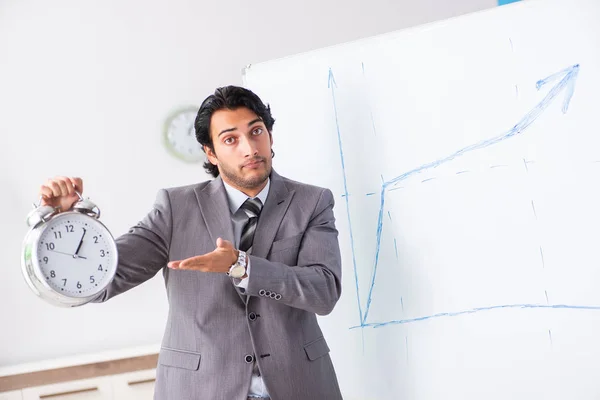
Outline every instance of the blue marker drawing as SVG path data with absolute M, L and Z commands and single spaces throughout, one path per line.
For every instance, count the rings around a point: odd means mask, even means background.
M 386 182 L 381 175 L 382 181 L 380 192 L 380 200 L 376 233 L 375 258 L 364 313 L 360 296 L 354 244 L 347 188 L 347 179 L 345 170 L 344 157 L 339 124 L 335 91 L 337 87 L 331 67 L 329 71 L 328 86 L 331 90 L 343 175 L 347 214 L 349 226 L 353 261 L 354 275 L 356 282 L 356 287 L 360 321 L 360 327 L 384 326 L 389 323 L 407 323 L 407 321 L 416 321 L 435 317 L 436 316 L 422 317 L 402 322 L 394 321 L 373 324 L 367 322 L 377 275 L 383 225 L 384 221 L 385 197 L 389 187 L 407 179 L 408 178 L 447 163 L 463 155 L 492 146 L 523 133 L 529 128 L 558 96 L 564 91 L 565 95 L 562 106 L 562 112 L 566 114 L 575 88 L 575 84 L 580 68 L 580 64 L 575 64 L 536 82 L 536 88 L 539 90 L 546 85 L 553 82 L 557 82 L 543 99 L 516 124 L 509 130 L 489 139 L 478 142 L 463 148 L 443 158 L 429 162 L 399 175 Z M 440 316 L 461 315 L 465 313 L 471 313 L 480 310 L 511 307 L 539 307 L 536 305 L 516 305 L 512 306 L 494 306 L 490 308 L 474 309 L 451 314 L 436 314 Z M 540 247 L 543 262 L 543 253 Z M 528 163 L 524 160 L 526 168 Z
M 346 206 L 348 219 L 350 239 L 351 243 L 353 263 L 354 272 L 356 284 L 357 298 L 360 318 L 363 322 L 361 301 L 359 291 L 359 286 L 356 263 L 354 241 L 351 220 L 348 196 L 347 178 L 346 177 L 343 149 L 337 111 L 337 107 L 335 93 L 335 89 L 337 86 L 331 67 L 329 70 L 328 82 L 328 86 L 331 90 L 334 108 L 336 128 L 337 128 L 338 143 L 340 151 L 341 167 L 342 165 L 344 188 L 344 195 Z
M 498 305 L 486 307 L 482 307 L 452 312 L 447 312 L 413 318 L 398 320 L 393 320 L 385 322 L 380 322 L 364 323 L 360 325 L 351 327 L 350 329 L 367 328 L 365 327 L 379 328 L 392 325 L 401 325 L 447 317 L 453 317 L 470 314 L 474 314 L 487 311 L 506 309 L 547 309 L 558 310 L 562 309 L 577 310 L 589 310 L 600 311 L 600 306 L 586 306 L 559 304 L 557 305 L 530 304 L 508 304 L 506 305 Z
M 369 103 L 368 107 L 371 120 L 372 127 L 374 135 L 377 136 L 372 109 L 371 105 Z M 367 82 L 365 71 L 364 62 L 360 64 L 362 64 L 362 69 L 364 81 Z

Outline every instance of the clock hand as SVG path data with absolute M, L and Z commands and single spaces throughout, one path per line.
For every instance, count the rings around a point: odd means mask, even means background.
M 86 233 L 86 229 L 84 228 L 82 228 L 83 230 L 84 231 L 78 246 L 74 254 L 76 256 L 78 256 L 78 253 L 81 247 L 84 237 Z
M 55 252 L 61 254 L 68 255 L 74 258 L 78 258 L 87 259 L 86 257 L 81 256 L 59 251 L 53 250 L 49 250 L 47 251 Z

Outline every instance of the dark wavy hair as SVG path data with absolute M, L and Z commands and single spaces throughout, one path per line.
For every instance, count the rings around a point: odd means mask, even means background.
M 205 99 L 200 107 L 195 120 L 195 131 L 197 141 L 203 146 L 208 146 L 214 153 L 214 146 L 210 132 L 210 123 L 213 113 L 219 110 L 224 109 L 234 110 L 241 107 L 246 107 L 256 114 L 263 122 L 269 133 L 271 135 L 275 119 L 272 117 L 269 105 L 265 105 L 257 95 L 248 89 L 236 86 L 218 87 L 214 93 Z M 208 161 L 203 164 L 205 170 L 214 177 L 218 177 L 219 173 L 217 166 Z M 273 150 L 271 155 L 274 156 Z

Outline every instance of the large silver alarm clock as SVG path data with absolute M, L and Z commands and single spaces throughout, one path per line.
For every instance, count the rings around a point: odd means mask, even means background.
M 117 246 L 109 230 L 99 221 L 100 209 L 88 199 L 84 199 L 77 193 L 80 199 L 70 210 L 62 213 L 50 206 L 34 206 L 34 210 L 28 215 L 27 222 L 30 227 L 22 245 L 22 271 L 26 281 L 35 294 L 52 304 L 65 307 L 81 306 L 96 298 L 108 285 L 114 277 L 118 262 Z

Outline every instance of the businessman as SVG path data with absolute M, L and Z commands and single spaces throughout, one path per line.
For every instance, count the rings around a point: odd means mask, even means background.
M 229 86 L 218 89 L 202 103 L 195 121 L 196 136 L 209 159 L 204 167 L 215 179 L 197 184 L 160 190 L 152 210 L 127 233 L 117 239 L 119 262 L 115 278 L 107 289 L 94 301 L 103 302 L 144 282 L 162 270 L 169 303 L 169 313 L 158 361 L 155 400 L 244 400 L 251 398 L 282 400 L 333 400 L 342 398 L 326 341 L 315 316 L 330 314 L 341 294 L 341 259 L 333 210 L 334 200 L 330 190 L 293 181 L 279 175 L 272 169 L 273 119 L 269 108 L 252 92 L 241 87 Z M 40 188 L 44 203 L 67 211 L 78 200 L 75 190 L 84 191 L 81 178 L 55 177 Z

